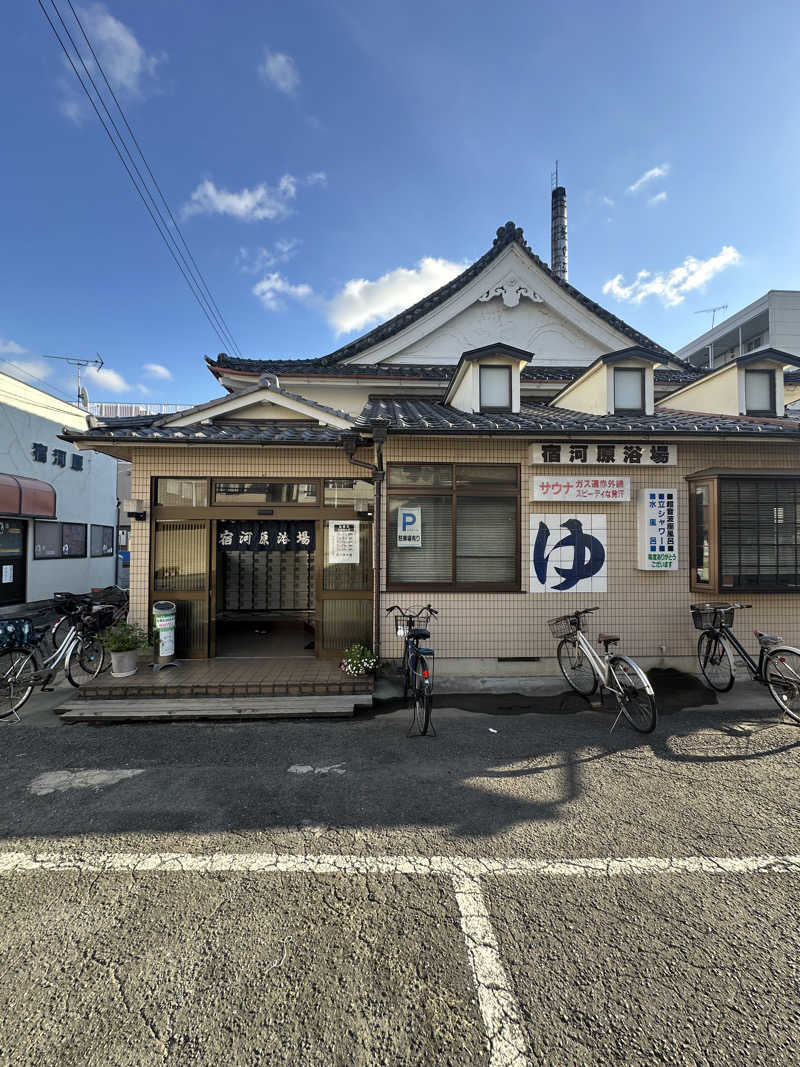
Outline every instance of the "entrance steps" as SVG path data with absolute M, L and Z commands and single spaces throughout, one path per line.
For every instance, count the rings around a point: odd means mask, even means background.
M 324 695 L 265 697 L 254 696 L 231 698 L 190 697 L 137 699 L 94 699 L 90 701 L 73 701 L 58 713 L 63 723 L 106 723 L 209 721 L 232 722 L 272 719 L 340 717 L 353 717 L 355 705 L 372 705 L 373 699 L 372 693 L 351 693 L 346 695 Z

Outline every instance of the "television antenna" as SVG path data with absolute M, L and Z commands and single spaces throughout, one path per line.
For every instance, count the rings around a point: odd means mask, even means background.
M 95 366 L 99 370 L 104 366 L 104 362 L 99 353 L 96 353 L 96 358 L 92 360 L 78 357 L 68 357 L 53 355 L 45 355 L 41 358 L 56 359 L 64 361 L 76 368 L 77 382 L 77 386 L 76 390 L 78 402 L 78 406 L 88 408 L 88 395 L 86 389 L 81 387 L 81 368 L 89 366 Z
M 694 312 L 696 314 L 712 313 L 712 317 L 711 328 L 713 329 L 715 322 L 715 316 L 718 311 L 727 311 L 728 305 L 720 305 L 713 307 L 704 309 L 700 309 Z

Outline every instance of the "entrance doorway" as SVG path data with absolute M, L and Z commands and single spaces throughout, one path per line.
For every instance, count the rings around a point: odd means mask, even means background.
M 236 548 L 241 531 L 255 524 L 242 522 L 228 525 L 235 530 L 234 544 L 230 547 L 218 543 L 216 565 L 216 658 L 257 658 L 280 659 L 311 658 L 315 656 L 315 555 L 312 538 L 308 549 L 281 549 L 277 545 L 263 551 Z M 276 536 L 280 524 L 274 523 Z
M 0 518 L 0 606 L 7 606 L 25 602 L 26 594 L 26 542 L 27 520 L 15 518 Z
M 150 601 L 167 600 L 176 602 L 176 654 L 178 658 L 281 659 L 341 658 L 342 652 L 355 642 L 372 645 L 373 557 L 372 520 L 364 490 L 356 479 L 315 479 L 254 482 L 196 478 L 154 478 L 150 565 Z

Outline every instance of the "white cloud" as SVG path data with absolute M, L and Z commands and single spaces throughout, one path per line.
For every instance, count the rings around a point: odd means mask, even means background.
M 235 261 L 238 269 L 242 272 L 248 274 L 256 274 L 268 270 L 281 263 L 288 262 L 294 255 L 301 242 L 294 238 L 284 238 L 276 240 L 271 248 L 262 246 L 252 249 L 242 246 L 239 250 Z
M 306 300 L 313 296 L 313 292 L 310 286 L 304 283 L 300 284 L 293 284 L 288 281 L 278 272 L 273 272 L 265 277 L 253 287 L 252 291 L 259 299 L 265 308 L 269 310 L 280 310 L 285 306 L 284 297 L 300 300 Z
M 611 197 L 607 196 L 602 196 L 602 202 L 607 206 L 612 207 L 615 205 L 615 201 Z
M 245 188 L 239 192 L 232 192 L 218 187 L 210 180 L 206 179 L 194 191 L 181 211 L 184 218 L 199 214 L 217 214 L 226 215 L 248 222 L 283 218 L 291 212 L 290 203 L 296 195 L 297 180 L 289 174 L 283 176 L 275 188 L 262 183 L 252 189 Z
M 22 346 L 11 340 L 0 338 L 0 354 L 15 355 L 21 355 L 27 352 L 28 350 Z
M 665 191 L 661 191 L 648 199 L 648 205 L 653 206 L 665 202 L 667 199 L 667 194 Z
M 266 51 L 264 61 L 258 66 L 258 72 L 262 80 L 287 95 L 294 95 L 300 81 L 300 77 L 292 57 L 284 53 Z
M 172 374 L 169 369 L 162 365 L 157 363 L 144 363 L 143 370 L 145 376 L 162 380 L 172 380 Z
M 741 262 L 741 256 L 736 247 L 725 245 L 717 255 L 705 260 L 699 260 L 691 256 L 687 257 L 680 266 L 665 273 L 652 274 L 646 270 L 640 271 L 631 285 L 623 285 L 623 275 L 619 274 L 605 283 L 602 292 L 618 300 L 638 304 L 651 295 L 658 297 L 666 307 L 673 307 L 682 303 L 687 293 L 703 288 L 710 280 L 722 271 Z
M 643 186 L 653 180 L 667 176 L 670 170 L 670 163 L 665 163 L 650 169 L 644 173 L 628 187 L 628 192 L 635 195 Z
M 34 357 L 26 358 L 16 358 L 16 354 L 12 353 L 15 358 L 10 360 L 0 361 L 0 372 L 24 382 L 37 386 L 41 386 L 43 381 L 52 372 L 52 367 L 45 360 Z
M 133 387 L 117 372 L 106 367 L 100 368 L 90 366 L 84 369 L 83 377 L 87 385 L 112 393 L 130 392 Z
M 371 323 L 384 320 L 403 310 L 446 283 L 464 270 L 465 265 L 434 257 L 424 257 L 414 269 L 398 268 L 373 281 L 363 279 L 351 279 L 326 306 L 326 315 L 337 334 L 350 332 Z
M 110 14 L 102 4 L 94 4 L 88 7 L 79 7 L 77 10 L 87 34 L 115 92 L 129 98 L 142 98 L 155 82 L 159 67 L 166 57 L 148 53 L 130 28 Z M 78 124 L 90 114 L 90 107 L 77 83 L 71 67 L 64 58 L 67 75 L 60 83 L 63 94 L 61 104 L 62 114 Z M 89 70 L 95 80 L 101 77 L 76 25 L 73 30 L 73 35 Z M 82 66 L 76 61 L 77 69 L 84 75 Z
M 187 218 L 197 214 L 214 215 L 225 215 L 248 222 L 279 219 L 288 216 L 292 210 L 292 203 L 296 198 L 298 186 L 324 186 L 327 182 L 327 174 L 317 170 L 300 179 L 288 173 L 282 176 L 274 188 L 263 182 L 251 189 L 245 188 L 238 192 L 233 192 L 223 188 L 218 188 L 212 180 L 206 179 L 198 185 L 182 209 L 182 217 Z

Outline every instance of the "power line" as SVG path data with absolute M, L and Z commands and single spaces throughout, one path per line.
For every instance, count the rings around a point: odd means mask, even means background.
M 106 122 L 100 112 L 91 93 L 80 74 L 71 55 L 58 30 L 41 0 L 37 1 L 84 92 L 164 243 L 204 314 L 223 345 L 240 352 L 238 344 L 222 319 L 216 319 L 215 313 L 176 242 L 170 233 L 168 225 L 131 154 L 123 137 L 90 73 L 82 56 L 54 0 L 49 0 L 94 90 L 137 174 L 141 183 L 141 187 L 134 176 Z
M 150 177 L 162 201 L 174 228 L 204 288 L 206 294 L 234 347 L 241 357 L 241 352 L 225 319 L 185 239 L 181 229 L 138 141 L 129 123 L 126 115 L 111 85 L 88 37 L 81 21 L 72 4 L 72 0 L 67 0 L 68 5 L 115 104 Z
M 0 361 L 0 373 L 3 366 L 9 366 L 13 367 L 28 378 L 30 378 L 46 386 L 50 390 L 54 392 L 60 392 L 67 396 L 66 390 L 47 382 L 43 379 L 35 375 L 25 368 L 20 366 L 12 361 L 4 359 Z M 68 403 L 75 403 L 70 397 Z M 34 355 L 33 358 L 49 358 L 47 357 L 38 357 Z M 21 381 L 25 384 L 24 379 L 16 379 Z M 13 377 L 13 375 L 8 376 Z

